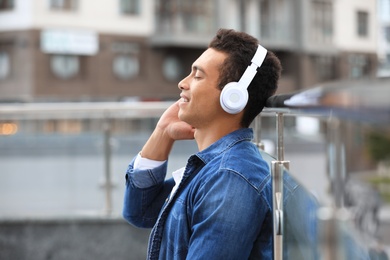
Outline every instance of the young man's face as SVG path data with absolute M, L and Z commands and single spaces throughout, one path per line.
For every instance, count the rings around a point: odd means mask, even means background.
M 206 127 L 212 123 L 217 121 L 218 117 L 223 116 L 224 113 L 220 105 L 219 99 L 221 91 L 218 87 L 220 67 L 228 55 L 210 48 L 209 48 L 193 63 L 191 73 L 179 83 L 178 87 L 182 90 L 181 95 L 180 110 L 178 115 L 181 120 L 186 122 L 196 128 Z

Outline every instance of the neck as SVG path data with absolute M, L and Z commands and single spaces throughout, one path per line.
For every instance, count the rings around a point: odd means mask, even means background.
M 195 139 L 197 143 L 199 151 L 201 151 L 205 149 L 218 140 L 223 137 L 230 133 L 242 128 L 243 127 L 239 124 L 230 122 L 217 122 L 211 126 L 210 126 L 206 128 L 196 128 L 195 131 Z

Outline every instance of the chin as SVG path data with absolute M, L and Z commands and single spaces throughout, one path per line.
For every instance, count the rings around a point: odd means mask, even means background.
M 185 116 L 183 111 L 181 110 L 179 110 L 178 114 L 178 118 L 182 121 L 187 122 L 185 120 Z
M 178 117 L 180 120 L 186 123 L 191 125 L 190 120 L 187 119 L 189 119 L 183 112 L 179 112 Z

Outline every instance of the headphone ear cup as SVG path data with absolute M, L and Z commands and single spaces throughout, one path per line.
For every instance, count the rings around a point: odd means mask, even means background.
M 240 87 L 238 82 L 230 82 L 223 88 L 220 97 L 220 103 L 222 108 L 228 113 L 232 114 L 236 114 L 242 111 L 245 107 L 247 103 L 248 99 L 248 93 L 246 89 Z

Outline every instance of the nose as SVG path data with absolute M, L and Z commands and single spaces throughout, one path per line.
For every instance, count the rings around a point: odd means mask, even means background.
M 181 90 L 187 90 L 189 87 L 187 79 L 188 79 L 188 76 L 187 76 L 178 83 L 178 88 Z

